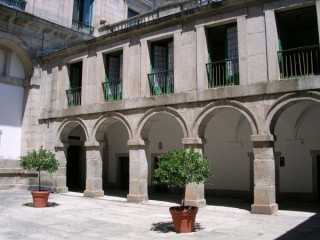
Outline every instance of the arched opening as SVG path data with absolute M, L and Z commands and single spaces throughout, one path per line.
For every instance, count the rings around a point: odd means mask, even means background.
M 95 133 L 96 140 L 101 144 L 101 142 L 104 146 L 102 153 L 102 163 L 103 190 L 106 195 L 113 195 L 117 196 L 126 197 L 129 192 L 129 149 L 127 143 L 131 136 L 131 128 L 129 123 L 124 116 L 117 114 L 111 114 L 113 115 L 103 117 L 102 120 L 97 123 L 97 129 Z
M 240 111 L 232 107 L 218 107 L 207 111 L 199 127 L 199 136 L 207 140 L 204 149 L 204 154 L 211 162 L 211 171 L 212 175 L 211 184 L 205 187 L 205 196 L 208 204 L 227 205 L 234 205 L 242 207 L 246 209 L 250 209 L 250 203 L 252 202 L 253 194 L 253 155 L 252 153 L 253 145 L 250 139 L 252 132 L 251 126 L 246 116 Z
M 320 202 L 320 144 L 319 140 L 320 134 L 320 127 L 319 123 L 320 117 L 320 103 L 314 101 L 301 99 L 301 100 L 290 101 L 279 109 L 273 118 L 270 131 L 275 134 L 276 138 L 275 147 L 275 156 L 277 188 L 277 196 L 280 208 L 287 207 L 292 207 L 289 202 L 295 202 L 294 208 L 300 207 L 304 204 L 295 204 L 298 202 L 305 202 L 316 201 Z
M 160 113 L 153 114 L 145 123 L 141 131 L 141 137 L 143 140 L 147 140 L 148 144 L 146 150 L 147 159 L 148 163 L 148 191 L 149 199 L 165 200 L 171 199 L 174 201 L 180 201 L 183 193 L 183 189 L 169 189 L 165 186 L 160 184 L 154 184 L 154 178 L 153 174 L 155 169 L 157 168 L 158 156 L 162 153 L 175 149 L 183 149 L 182 140 L 184 136 L 184 132 L 179 121 L 177 120 L 175 116 L 166 112 L 158 112 Z
M 9 159 L 18 159 L 21 154 L 21 138 L 23 137 L 22 130 L 22 126 L 24 121 L 25 101 L 25 95 L 27 94 L 25 91 L 26 81 L 28 81 L 31 75 L 31 62 L 26 52 L 13 41 L 8 41 L 0 38 L 0 110 L 1 114 L 0 123 L 0 158 Z

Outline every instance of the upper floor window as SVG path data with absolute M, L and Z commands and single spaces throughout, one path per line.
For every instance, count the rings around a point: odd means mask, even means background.
M 239 84 L 239 70 L 238 47 L 237 25 L 233 24 L 231 25 L 226 25 L 207 29 L 208 37 L 208 62 L 207 67 L 208 81 L 208 85 L 210 88 L 230 86 Z
M 72 29 L 83 32 L 88 34 L 92 34 L 93 33 L 92 20 L 92 16 L 93 0 L 74 0 L 73 13 L 72 25 Z
M 297 9 L 289 11 L 277 13 L 276 18 L 277 16 L 278 41 L 279 45 L 278 59 L 281 79 L 285 79 L 320 74 L 320 55 L 319 44 L 318 29 L 316 7 L 306 7 L 308 8 Z
M 135 16 L 140 14 L 139 13 L 129 8 L 128 7 L 128 11 L 127 18 L 130 18 Z
M 113 53 L 106 55 L 105 60 L 105 81 L 103 85 L 105 100 L 108 101 L 121 100 L 122 98 L 122 74 L 123 56 L 122 51 L 114 53 Z
M 0 0 L 0 4 L 6 5 L 13 8 L 21 10 L 24 10 L 27 2 L 22 0 Z
M 82 77 L 82 62 L 78 62 L 69 65 L 69 90 L 66 91 L 67 95 L 68 103 L 68 107 L 76 106 L 81 105 L 81 97 Z
M 151 43 L 151 72 L 149 75 L 148 73 L 150 88 L 151 95 L 160 95 L 173 93 L 174 89 L 174 57 L 173 38 Z

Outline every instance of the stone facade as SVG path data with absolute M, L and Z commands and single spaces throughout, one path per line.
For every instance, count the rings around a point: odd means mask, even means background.
M 232 0 L 218 4 L 214 1 L 184 1 L 174 2 L 127 20 L 112 24 L 104 23 L 97 27 L 94 38 L 74 44 L 32 61 L 27 59 L 24 63 L 25 69 L 30 71 L 25 111 L 22 128 L 22 152 L 41 146 L 55 151 L 61 164 L 58 172 L 47 179 L 47 186 L 56 191 L 81 190 L 87 197 L 100 197 L 115 188 L 128 190 L 127 200 L 131 202 L 145 202 L 156 188 L 152 183 L 156 155 L 171 149 L 192 146 L 212 160 L 212 186 L 194 185 L 187 186 L 186 200 L 189 205 L 206 206 L 205 194 L 213 196 L 236 196 L 251 200 L 253 213 L 272 214 L 278 211 L 277 201 L 282 198 L 307 198 L 314 201 L 320 198 L 320 170 L 316 170 L 320 162 L 319 127 L 318 120 L 320 116 L 319 93 L 320 88 L 318 67 L 313 63 L 317 57 L 308 57 L 311 52 L 303 39 L 297 43 L 289 39 L 294 36 L 283 30 L 281 19 L 300 19 L 304 16 L 315 16 L 306 18 L 314 27 L 309 32 L 319 45 L 318 27 L 319 1 L 248 1 L 244 2 Z M 169 52 L 170 41 L 173 47 L 172 69 L 166 69 L 166 74 L 172 71 L 170 91 L 158 79 L 161 75 L 155 75 L 155 49 L 159 46 Z M 109 58 L 121 59 L 121 70 L 120 97 L 116 100 L 106 98 L 112 89 L 105 77 L 109 77 L 111 64 Z M 81 64 L 80 102 L 74 102 L 72 83 L 74 64 Z M 280 46 L 280 40 L 290 53 L 298 50 L 297 55 L 285 55 Z M 222 47 L 223 63 L 213 60 Z M 162 94 L 154 94 L 155 88 L 161 86 Z M 293 63 L 288 60 L 290 56 L 299 59 Z M 34 56 L 28 50 L 24 50 L 25 56 Z M 300 69 L 302 65 L 311 71 L 307 73 Z M 165 54 L 167 66 L 172 60 Z M 306 63 L 303 57 L 308 58 L 312 63 Z M 294 20 L 299 31 L 299 20 Z M 232 82 L 216 83 L 227 79 Z M 288 77 L 284 76 L 299 68 Z M 112 92 L 112 97 L 116 97 L 118 93 Z M 226 38 L 221 46 L 222 36 Z M 237 60 L 237 66 L 231 61 Z

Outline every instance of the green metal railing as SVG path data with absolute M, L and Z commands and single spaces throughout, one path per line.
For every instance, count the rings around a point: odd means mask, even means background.
M 25 10 L 25 7 L 27 3 L 26 1 L 18 0 L 0 0 L 0 4 L 1 4 L 21 10 Z
M 320 75 L 320 49 L 318 45 L 314 46 L 302 47 L 292 49 L 284 50 L 278 52 L 278 59 L 280 75 L 280 79 L 286 79 L 306 76 L 315 75 Z
M 112 101 L 121 100 L 122 98 L 122 81 L 120 80 L 114 80 L 112 81 L 107 81 L 103 83 L 102 83 L 104 94 L 105 101 Z
M 78 106 L 81 105 L 81 87 L 77 87 L 79 88 L 74 88 L 67 90 L 66 91 L 68 103 L 68 107 Z
M 239 63 L 238 59 L 228 59 L 226 60 L 218 61 L 211 63 L 206 64 L 207 73 L 208 77 L 208 84 L 209 88 L 226 87 L 226 86 L 239 85 Z
M 148 74 L 149 81 L 150 91 L 151 96 L 169 94 L 174 92 L 174 71 L 172 70 L 166 70 L 168 71 L 164 71 Z
M 93 34 L 94 29 L 95 28 L 91 26 L 82 22 L 76 21 L 77 20 L 72 20 L 72 29 L 76 30 L 76 31 L 85 33 L 91 35 Z

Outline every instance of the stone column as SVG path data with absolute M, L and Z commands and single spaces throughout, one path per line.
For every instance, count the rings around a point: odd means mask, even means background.
M 206 201 L 204 197 L 204 184 L 201 184 L 191 183 L 186 186 L 185 197 L 185 205 L 191 206 L 204 207 L 206 206 Z M 182 144 L 183 144 L 185 148 L 192 147 L 198 152 L 203 155 L 203 151 L 205 140 L 200 138 L 183 138 L 182 140 Z
M 86 189 L 84 192 L 84 196 L 87 197 L 100 197 L 104 196 L 104 192 L 102 188 L 102 158 L 104 143 L 102 142 L 85 142 L 86 156 Z
M 146 152 L 146 147 L 147 143 L 142 140 L 128 140 L 129 152 L 129 180 L 129 193 L 127 196 L 127 202 L 148 202 L 148 181 L 147 183 L 148 175 L 148 166 Z
M 56 158 L 59 162 L 59 166 L 58 170 L 54 175 L 54 185 L 57 192 L 60 193 L 68 192 L 68 189 L 66 185 L 66 181 L 67 167 L 66 169 L 67 162 L 66 158 L 67 154 L 67 150 L 69 146 L 69 144 L 67 143 L 63 143 L 56 146 L 55 147 L 55 154 Z
M 274 139 L 272 135 L 251 135 L 251 141 L 253 142 L 254 164 L 254 202 L 251 208 L 251 213 L 262 214 L 273 214 L 278 212 L 278 206 L 275 201 L 276 200 L 275 177 L 275 170 L 274 151 L 273 147 L 274 143 Z

